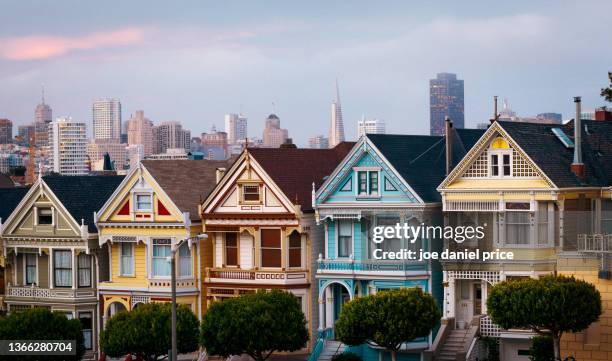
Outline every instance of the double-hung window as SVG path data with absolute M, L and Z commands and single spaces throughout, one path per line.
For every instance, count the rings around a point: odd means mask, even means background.
M 136 197 L 136 210 L 139 211 L 152 211 L 152 195 L 150 194 L 137 194 Z
M 392 237 L 394 238 L 385 238 L 380 244 L 380 248 L 385 252 L 387 251 L 396 252 L 402 249 L 402 238 Z M 400 221 L 399 215 L 388 214 L 386 215 L 377 216 L 376 219 L 377 226 L 388 227 L 395 227 Z M 416 239 L 414 243 L 407 242 L 409 246 L 416 245 Z
M 375 170 L 357 170 L 358 188 L 358 196 L 379 196 L 379 171 Z
M 601 200 L 601 232 L 605 234 L 612 234 L 612 200 Z
M 188 277 L 192 276 L 192 261 L 191 250 L 189 247 L 188 243 L 185 242 L 180 246 L 178 251 L 179 259 L 179 267 L 178 271 L 179 277 Z
M 289 239 L 289 267 L 293 267 L 298 268 L 302 266 L 301 240 L 301 234 L 295 231 L 290 234 Z
M 78 281 L 78 287 L 91 287 L 92 281 L 92 267 L 91 256 L 84 253 L 78 254 L 77 261 L 78 273 L 77 277 Z
M 259 202 L 260 200 L 260 189 L 259 185 L 243 185 L 242 189 L 243 193 L 243 202 Z
M 72 287 L 72 261 L 71 259 L 72 255 L 71 251 L 67 250 L 55 250 L 53 253 L 54 279 L 54 283 L 55 287 Z
M 548 244 L 549 240 L 549 222 L 554 221 L 549 219 L 548 202 L 538 202 L 537 221 L 537 235 L 538 239 L 537 240 L 539 245 L 544 245 Z
M 170 255 L 171 256 L 171 239 L 154 239 L 153 242 L 152 256 L 153 272 L 153 277 L 170 277 L 171 273 L 171 266 L 169 260 Z
M 37 209 L 37 224 L 40 225 L 52 225 L 53 223 L 53 213 L 52 208 L 48 207 L 40 207 L 38 208 Z
M 530 213 L 526 211 L 510 211 L 505 213 L 505 244 L 510 245 L 528 245 L 530 242 Z
M 496 177 L 507 177 L 511 175 L 511 154 L 508 150 L 503 152 L 496 152 L 491 154 L 491 176 Z
M 338 223 L 338 257 L 343 258 L 347 258 L 351 256 L 353 252 L 353 222 L 349 220 L 339 220 Z
M 32 285 L 37 283 L 37 255 L 33 253 L 25 253 L 25 285 Z
M 93 346 L 92 331 L 92 324 L 93 326 L 92 317 L 92 312 L 80 312 L 78 317 L 82 327 L 82 331 L 84 340 L 84 346 L 86 350 L 91 350 Z
M 120 257 L 121 259 L 120 268 L 120 272 L 121 276 L 134 276 L 134 243 L 128 242 L 120 243 L 121 251 Z
M 238 233 L 229 232 L 225 234 L 225 266 L 238 266 L 238 244 L 237 239 Z
M 261 229 L 261 267 L 281 267 L 281 229 Z

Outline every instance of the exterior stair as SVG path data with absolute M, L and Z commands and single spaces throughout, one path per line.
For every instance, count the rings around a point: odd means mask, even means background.
M 454 329 L 450 331 L 450 333 L 446 339 L 438 355 L 435 359 L 437 361 L 455 361 L 458 353 L 464 350 L 466 343 L 473 341 L 468 337 L 469 330 Z
M 327 340 L 323 349 L 317 361 L 330 361 L 335 354 L 339 354 L 344 352 L 347 346 L 341 343 L 342 342 L 331 340 Z

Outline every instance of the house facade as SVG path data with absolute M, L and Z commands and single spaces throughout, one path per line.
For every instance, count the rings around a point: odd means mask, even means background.
M 52 311 L 65 313 L 67 317 L 79 319 L 82 325 L 86 350 L 85 359 L 95 359 L 97 352 L 97 337 L 100 328 L 99 324 L 97 284 L 99 275 L 98 264 L 105 258 L 98 247 L 98 235 L 92 215 L 111 194 L 123 178 L 115 176 L 47 176 L 37 180 L 2 224 L 2 237 L 5 259 L 5 301 L 8 313 L 35 307 L 47 308 Z
M 201 319 L 206 306 L 201 297 L 203 286 L 202 272 L 212 251 L 209 246 L 210 241 L 199 237 L 202 228 L 198 210 L 198 202 L 207 196 L 229 163 L 225 161 L 191 160 L 145 160 L 132 170 L 96 214 L 96 221 L 99 232 L 99 246 L 106 255 L 105 262 L 100 264 L 101 275 L 99 287 L 100 307 L 104 324 L 108 318 L 118 312 L 131 310 L 142 304 L 153 302 L 169 302 L 171 298 L 171 268 L 169 260 L 172 250 L 176 248 L 177 303 L 186 305 Z
M 293 293 L 300 300 L 312 338 L 317 330 L 316 286 L 313 266 L 317 255 L 323 246 L 323 232 L 316 226 L 311 200 L 313 185 L 320 185 L 347 153 L 352 144 L 342 143 L 332 149 L 300 149 L 292 148 L 270 149 L 246 149 L 225 175 L 201 207 L 203 230 L 212 242 L 211 266 L 206 268 L 206 290 L 202 297 L 209 302 L 260 290 L 281 289 Z
M 610 155 L 610 124 L 585 120 L 577 127 L 581 133 L 577 140 L 573 121 L 564 125 L 556 125 L 504 122 L 493 123 L 438 188 L 442 196 L 446 224 L 454 226 L 485 226 L 484 239 L 471 238 L 459 243 L 454 240 L 446 240 L 445 246 L 452 250 L 470 250 L 512 252 L 513 259 L 490 261 L 444 261 L 444 303 L 443 322 L 448 329 L 472 329 L 476 331 L 465 340 L 464 357 L 483 357 L 481 345 L 474 339 L 476 334 L 498 340 L 500 360 L 529 360 L 530 339 L 535 335 L 528 330 L 505 330 L 492 323 L 487 314 L 487 296 L 492 286 L 505 280 L 554 274 L 572 275 L 596 284 L 602 292 L 605 309 L 607 305 L 607 257 L 602 257 L 604 246 L 601 241 L 609 231 L 609 215 Z M 605 351 L 607 346 L 606 328 L 601 327 L 602 322 L 593 325 L 584 333 L 566 335 L 562 342 L 563 354 L 573 354 L 581 359 L 594 359 L 596 351 Z M 450 348 L 446 333 L 440 333 L 440 353 Z M 606 353 L 601 359 L 610 359 Z
M 379 243 L 373 238 L 373 227 L 407 225 L 416 227 L 420 225 L 442 225 L 442 214 L 439 194 L 435 191 L 436 183 L 444 178 L 447 163 L 445 157 L 447 144 L 445 136 L 380 135 L 368 134 L 361 139 L 314 196 L 317 221 L 323 225 L 325 230 L 325 247 L 317 262 L 316 278 L 318 283 L 319 333 L 321 338 L 334 339 L 334 325 L 342 309 L 342 305 L 353 298 L 373 294 L 381 290 L 405 287 L 420 287 L 433 295 L 441 309 L 443 300 L 442 291 L 442 270 L 439 262 L 412 260 L 381 260 L 382 253 L 410 250 L 418 254 L 422 251 L 441 251 L 442 241 L 432 236 L 413 239 L 399 238 L 387 238 Z M 436 335 L 437 328 L 430 336 L 404 344 L 397 357 L 402 360 L 421 360 L 424 351 L 429 350 Z M 471 146 L 473 139 L 483 131 L 473 130 L 455 130 L 450 128 L 458 144 Z M 365 345 L 350 349 L 358 353 L 366 360 L 379 360 L 383 355 L 381 350 Z M 460 159 L 462 147 L 451 145 Z

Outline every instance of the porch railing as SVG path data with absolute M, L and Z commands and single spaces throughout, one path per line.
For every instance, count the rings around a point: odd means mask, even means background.
M 578 234 L 577 238 L 578 244 L 578 251 L 586 253 L 612 253 L 612 234 Z
M 423 268 L 423 264 L 418 262 L 400 262 L 377 260 L 364 260 L 360 261 L 350 260 L 345 261 L 341 260 L 318 260 L 318 270 L 337 271 L 382 271 L 380 272 L 389 271 L 406 271 L 419 270 Z
M 43 298 L 79 298 L 96 297 L 96 293 L 95 290 L 81 289 L 67 289 L 59 288 L 55 289 L 35 287 L 19 286 L 8 286 L 6 296 L 9 297 Z
M 491 337 L 499 337 L 501 328 L 491 320 L 491 318 L 487 315 L 486 315 L 480 318 L 480 324 L 479 331 L 482 336 Z

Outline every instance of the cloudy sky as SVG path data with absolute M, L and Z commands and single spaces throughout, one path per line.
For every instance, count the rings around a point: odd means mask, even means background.
M 514 1 L 505 3 L 486 1 L 300 1 L 183 1 L 172 4 L 159 1 L 87 1 L 3 1 L 0 19 L 0 115 L 22 125 L 31 121 L 42 83 L 55 116 L 66 115 L 91 123 L 91 101 L 98 97 L 120 97 L 125 119 L 141 108 L 152 121 L 181 120 L 196 135 L 214 125 L 222 129 L 224 113 L 243 111 L 249 118 L 249 136 L 261 136 L 264 119 L 274 109 L 298 144 L 305 144 L 310 135 L 328 133 L 331 101 L 334 95 L 334 79 L 338 77 L 347 136 L 355 137 L 357 120 L 363 115 L 385 119 L 389 133 L 428 134 L 429 120 L 428 80 L 438 72 L 456 72 L 465 82 L 466 127 L 488 120 L 492 111 L 492 95 L 508 98 L 511 108 L 523 116 L 552 111 L 571 119 L 573 109 L 572 96 L 583 95 L 584 109 L 602 105 L 598 90 L 606 85 L 607 71 L 612 70 L 612 42 L 610 38 L 611 1 Z

